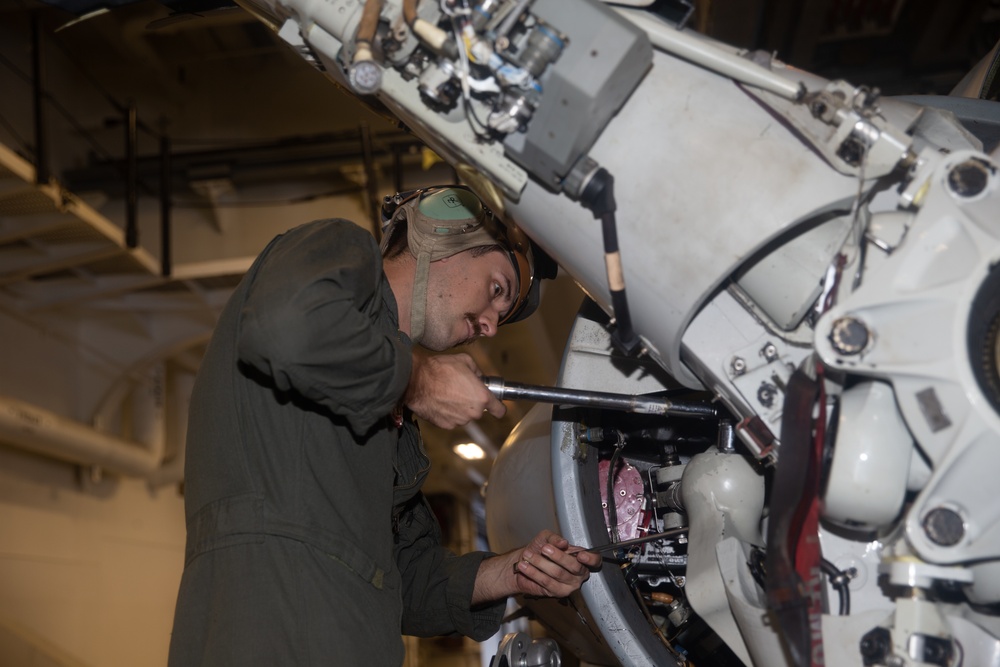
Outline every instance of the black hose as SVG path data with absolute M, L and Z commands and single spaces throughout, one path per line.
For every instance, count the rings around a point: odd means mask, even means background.
M 838 594 L 839 602 L 838 614 L 842 616 L 850 615 L 850 594 L 849 585 L 852 575 L 847 571 L 840 570 L 831 562 L 825 559 L 821 559 L 821 568 Z M 751 551 L 748 561 L 748 566 L 751 573 L 756 582 L 762 589 L 766 589 L 766 574 L 765 553 L 763 549 L 756 547 Z
M 825 559 L 821 559 L 821 569 L 828 577 L 832 586 L 837 590 L 839 598 L 839 615 L 845 616 L 850 614 L 850 594 L 849 585 L 851 577 L 844 571 L 840 570 L 831 562 Z
M 595 172 L 584 189 L 580 199 L 581 203 L 593 213 L 595 217 L 601 220 L 609 288 L 616 326 L 612 336 L 613 341 L 627 354 L 631 354 L 639 347 L 640 341 L 632 326 L 625 290 L 624 274 L 619 249 L 615 216 L 616 204 L 614 198 L 614 178 L 603 166 Z
M 610 543 L 616 543 L 620 541 L 620 536 L 618 530 L 618 524 L 616 503 L 616 499 L 614 495 L 614 486 L 615 472 L 621 451 L 620 443 L 615 449 L 610 460 L 608 473 L 607 488 L 608 522 Z

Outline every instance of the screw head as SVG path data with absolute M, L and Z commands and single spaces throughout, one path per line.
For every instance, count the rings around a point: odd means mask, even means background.
M 734 357 L 731 361 L 731 369 L 735 375 L 742 375 L 746 370 L 746 363 L 744 359 L 740 357 Z

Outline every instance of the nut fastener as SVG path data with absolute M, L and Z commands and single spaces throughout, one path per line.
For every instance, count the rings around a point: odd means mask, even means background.
M 858 318 L 847 316 L 840 318 L 833 322 L 829 338 L 834 350 L 841 354 L 848 355 L 855 355 L 860 353 L 868 346 L 870 339 L 870 333 L 867 326 Z
M 861 654 L 865 665 L 872 665 L 883 663 L 887 657 L 892 647 L 891 636 L 887 628 L 877 627 L 864 635 L 860 641 L 859 648 Z

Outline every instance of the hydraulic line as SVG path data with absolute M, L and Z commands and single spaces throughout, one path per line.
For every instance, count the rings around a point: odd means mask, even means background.
M 458 58 L 458 52 L 454 42 L 450 40 L 446 32 L 418 16 L 417 9 L 419 0 L 404 0 L 403 5 L 404 20 L 411 30 L 422 42 L 430 47 L 435 51 L 442 54 L 451 59 Z
M 370 48 L 375 39 L 379 18 L 383 3 L 383 0 L 366 0 L 363 6 L 363 11 L 357 32 L 356 43 L 365 43 Z

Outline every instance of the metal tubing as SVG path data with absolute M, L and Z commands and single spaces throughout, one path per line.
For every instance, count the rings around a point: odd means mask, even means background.
M 639 537 L 590 548 L 571 549 L 566 552 L 572 554 L 583 552 L 599 553 L 616 550 L 622 548 L 627 548 L 654 541 L 682 535 L 686 534 L 690 530 L 686 527 L 681 527 Z
M 680 403 L 664 398 L 591 391 L 507 382 L 502 378 L 486 376 L 483 380 L 489 390 L 500 400 L 528 400 L 556 404 L 598 408 L 622 411 L 631 413 L 699 418 L 704 419 L 717 417 L 718 413 L 715 407 L 699 403 Z
M 496 34 L 497 38 L 506 38 L 507 34 L 513 27 L 519 18 L 524 12 L 532 0 L 518 0 L 513 9 L 506 15 L 497 29 Z
M 170 277 L 172 269 L 171 212 L 172 201 L 171 152 L 171 142 L 165 131 L 160 136 L 160 159 L 161 163 L 160 184 L 161 243 L 161 276 Z
M 32 15 L 32 71 L 33 110 L 35 149 L 35 183 L 40 185 L 48 182 L 50 176 L 49 172 L 47 138 L 44 116 L 43 61 L 41 31 L 41 19 L 37 12 Z
M 806 90 L 803 83 L 787 79 L 747 59 L 718 47 L 707 41 L 648 17 L 644 12 L 626 9 L 616 9 L 619 13 L 647 33 L 653 45 L 665 51 L 740 82 L 768 91 L 793 101 L 800 99 Z
M 126 110 L 125 137 L 126 167 L 126 244 L 128 248 L 136 248 L 138 244 L 137 205 L 137 153 L 136 149 L 137 135 L 137 116 L 135 103 L 130 101 Z

